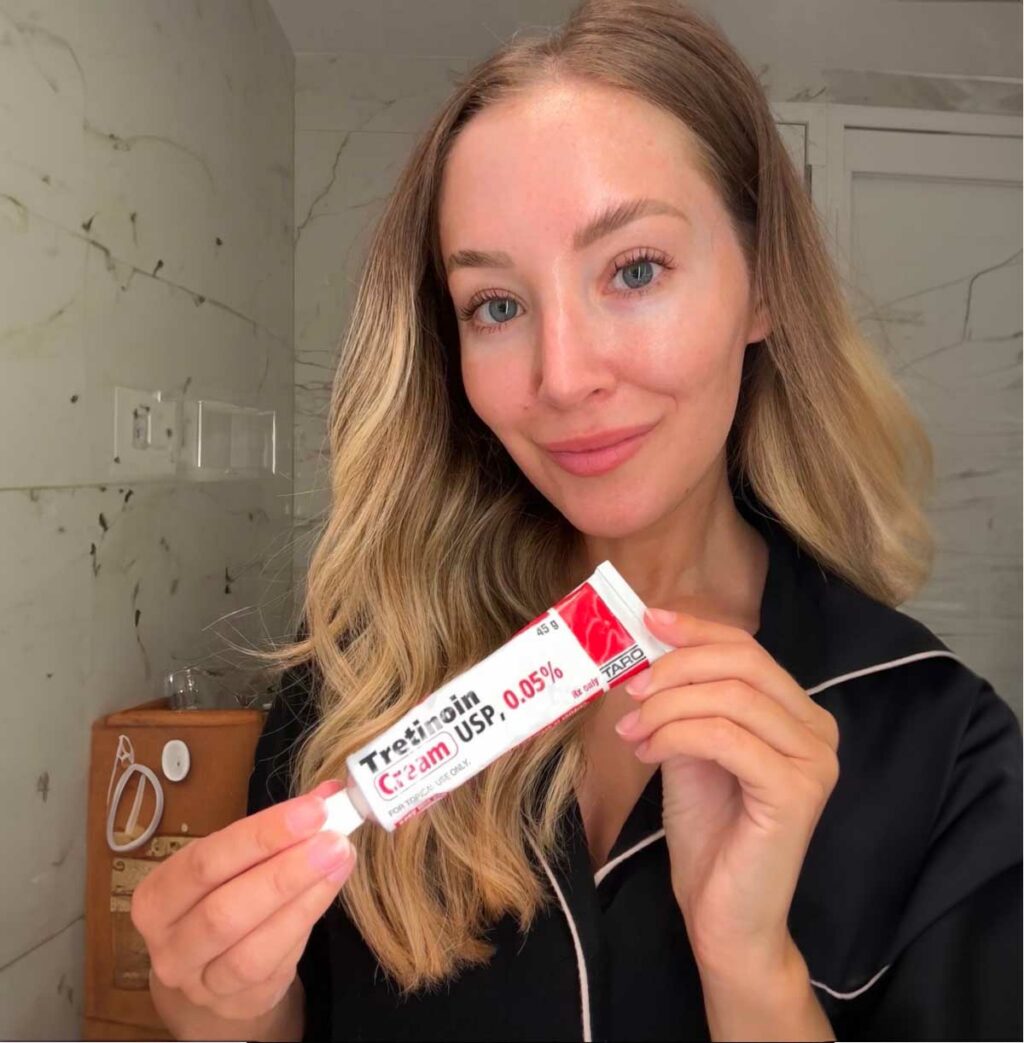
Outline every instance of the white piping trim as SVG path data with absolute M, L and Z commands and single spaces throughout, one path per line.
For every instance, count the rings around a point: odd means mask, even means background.
M 844 674 L 806 690 L 808 695 L 813 695 L 821 691 L 844 681 L 867 675 L 911 662 L 937 657 L 947 657 L 962 663 L 959 657 L 950 652 L 941 650 L 934 650 L 911 655 Z
M 648 836 L 600 868 L 596 873 L 594 877 L 595 886 L 599 885 L 606 875 L 616 866 L 630 856 L 665 835 L 665 829 L 663 828 Z
M 588 975 L 581 943 L 575 923 L 568 905 L 554 875 L 536 844 L 530 840 L 555 892 L 568 924 L 575 950 L 580 988 L 581 1016 L 584 1043 L 591 1043 L 592 1038 Z
M 826 992 L 835 998 L 840 999 L 847 1000 L 855 998 L 871 987 L 889 968 L 891 964 L 885 966 L 870 979 L 867 983 L 856 990 L 846 993 L 842 993 L 832 989 L 826 985 L 811 979 L 810 984 Z

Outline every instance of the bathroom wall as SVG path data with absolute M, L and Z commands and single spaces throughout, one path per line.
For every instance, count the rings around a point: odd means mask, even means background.
M 155 697 L 159 672 L 191 663 L 220 664 L 221 634 L 245 646 L 284 632 L 291 603 L 290 501 L 293 406 L 293 157 L 294 59 L 267 1 L 175 0 L 0 0 L 0 665 L 0 790 L 4 795 L 3 855 L 0 870 L 0 1038 L 77 1038 L 82 1010 L 84 822 L 90 723 L 99 715 Z M 211 399 L 277 413 L 276 472 L 253 480 L 179 474 L 141 476 L 113 458 L 114 386 L 161 391 L 166 399 Z
M 324 420 L 339 339 L 347 323 L 368 233 L 418 132 L 450 89 L 452 79 L 518 29 L 557 24 L 575 4 L 569 0 L 463 4 L 463 0 L 405 9 L 401 18 L 308 2 L 272 1 L 296 53 L 296 272 L 295 574 L 297 597 L 328 496 L 323 439 Z M 757 74 L 772 101 L 860 105 L 958 113 L 1021 114 L 1021 6 L 1016 3 L 951 0 L 695 0 L 691 5 L 715 18 Z M 984 357 L 970 350 L 915 361 L 914 383 L 904 380 L 915 406 L 927 415 L 919 387 L 943 387 L 942 430 L 933 427 L 940 491 L 935 518 L 946 556 L 931 588 L 906 606 L 995 684 L 1017 713 L 1021 713 L 1020 397 L 1020 324 L 1000 325 L 1013 300 L 1005 300 L 989 322 L 1014 332 L 984 347 Z M 951 252 L 944 286 L 931 286 L 930 264 L 898 280 L 927 301 L 928 314 L 962 314 L 981 264 Z M 864 324 L 882 349 L 899 330 Z M 992 265 L 1004 257 L 1001 242 L 977 253 Z M 990 392 L 994 413 L 973 417 L 974 406 Z M 905 243 L 900 262 L 914 264 L 914 250 Z M 951 424 L 946 399 L 964 414 Z M 1020 252 L 1010 262 L 1019 284 Z M 934 332 L 922 319 L 919 341 Z M 1015 226 L 1011 206 L 1005 213 L 1006 227 Z M 1004 408 L 1016 392 L 1017 412 Z M 890 288 L 883 280 L 876 288 L 884 298 Z M 970 393 L 957 397 L 954 389 L 969 385 Z
M 297 600 L 300 596 L 308 558 L 329 501 L 329 480 L 326 470 L 325 419 L 339 342 L 348 320 L 365 251 L 365 239 L 377 219 L 417 133 L 451 88 L 451 77 L 471 66 L 468 57 L 435 57 L 367 51 L 323 54 L 296 54 L 295 145 L 295 488 L 293 541 Z

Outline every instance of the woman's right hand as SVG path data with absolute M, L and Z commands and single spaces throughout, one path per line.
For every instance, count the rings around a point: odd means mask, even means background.
M 250 1020 L 271 1011 L 285 996 L 296 977 L 296 967 L 314 925 L 327 909 L 354 868 L 354 850 L 343 835 L 319 830 L 326 817 L 324 798 L 342 787 L 332 779 L 304 795 L 269 807 L 185 846 L 149 873 L 134 891 L 130 916 L 148 948 L 152 972 L 164 986 L 181 991 L 190 1003 L 221 1018 Z

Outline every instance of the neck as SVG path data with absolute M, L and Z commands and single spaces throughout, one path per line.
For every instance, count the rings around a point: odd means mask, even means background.
M 735 504 L 722 458 L 675 509 L 647 529 L 621 537 L 584 536 L 581 547 L 581 580 L 591 573 L 601 561 L 609 559 L 647 606 L 685 612 L 757 632 L 767 561 L 767 547 L 761 535 L 742 517 Z

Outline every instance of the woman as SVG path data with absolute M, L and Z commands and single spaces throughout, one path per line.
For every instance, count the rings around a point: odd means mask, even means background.
M 549 39 L 517 38 L 467 76 L 417 145 L 377 229 L 339 365 L 330 414 L 333 506 L 311 563 L 298 640 L 274 654 L 288 669 L 256 754 L 248 818 L 190 846 L 153 872 L 136 893 L 133 916 L 150 949 L 155 1004 L 175 1033 L 209 1038 L 464 1039 L 703 1039 L 1012 1038 L 1020 1033 L 1020 730 L 1008 706 L 930 631 L 895 608 L 926 580 L 932 545 L 920 505 L 931 467 L 927 439 L 846 310 L 812 207 L 783 149 L 758 83 L 715 29 L 670 0 L 592 0 Z M 612 690 L 589 708 L 523 745 L 393 834 L 366 825 L 347 843 L 317 830 L 348 755 L 449 678 L 485 656 L 608 557 L 647 603 L 679 614 L 649 624 L 672 648 L 640 686 Z M 584 453 L 579 439 L 619 448 Z

